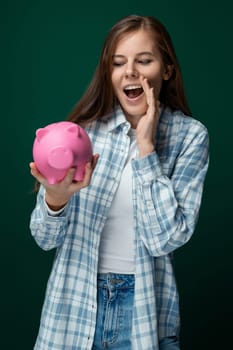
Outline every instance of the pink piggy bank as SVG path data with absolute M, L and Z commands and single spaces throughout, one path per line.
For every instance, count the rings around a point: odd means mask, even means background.
M 56 123 L 50 124 L 43 128 L 36 129 L 36 137 L 33 146 L 33 159 L 38 169 L 50 184 L 55 184 L 63 179 L 68 169 L 72 167 L 76 167 L 76 172 L 74 176 L 74 181 L 82 181 L 84 176 L 86 163 L 92 160 L 92 144 L 85 130 L 75 123 L 66 121 L 62 121 Z

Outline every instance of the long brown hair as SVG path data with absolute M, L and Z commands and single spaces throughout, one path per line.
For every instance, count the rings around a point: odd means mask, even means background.
M 68 120 L 79 123 L 84 125 L 89 122 L 100 118 L 112 112 L 116 101 L 111 81 L 112 59 L 118 41 L 126 34 L 142 29 L 150 31 L 153 35 L 157 46 L 160 52 L 164 65 L 173 65 L 173 71 L 169 81 L 163 81 L 159 99 L 164 106 L 168 106 L 173 110 L 180 110 L 187 115 L 191 115 L 185 94 L 183 81 L 181 72 L 172 41 L 169 34 L 163 24 L 155 18 L 150 16 L 146 16 L 130 15 L 122 19 L 113 26 L 109 32 L 105 40 L 97 67 L 92 80 L 84 94 L 68 117 Z

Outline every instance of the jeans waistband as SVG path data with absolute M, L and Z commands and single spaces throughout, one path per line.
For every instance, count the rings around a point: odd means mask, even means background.
M 130 288 L 134 288 L 135 281 L 135 277 L 134 274 L 128 274 L 108 273 L 98 273 L 97 279 L 97 283 L 98 287 L 103 288 L 109 288 L 110 285 L 115 288 L 117 289 Z

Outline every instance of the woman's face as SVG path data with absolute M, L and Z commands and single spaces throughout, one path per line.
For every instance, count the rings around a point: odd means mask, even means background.
M 169 72 L 164 65 L 159 51 L 155 45 L 152 35 L 148 31 L 142 30 L 138 30 L 138 31 L 130 33 L 119 40 L 114 53 L 112 61 L 112 72 L 111 79 L 113 86 L 114 92 L 128 120 L 135 125 L 142 115 L 146 114 L 147 106 L 147 100 L 140 81 L 141 77 L 147 78 L 150 86 L 154 88 L 155 99 L 158 99 L 163 80 L 168 80 L 170 76 Z

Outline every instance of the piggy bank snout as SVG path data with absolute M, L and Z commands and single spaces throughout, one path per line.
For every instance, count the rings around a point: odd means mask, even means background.
M 73 154 L 71 150 L 63 146 L 58 146 L 51 148 L 48 153 L 48 164 L 53 168 L 60 170 L 65 170 L 71 167 L 73 163 Z

